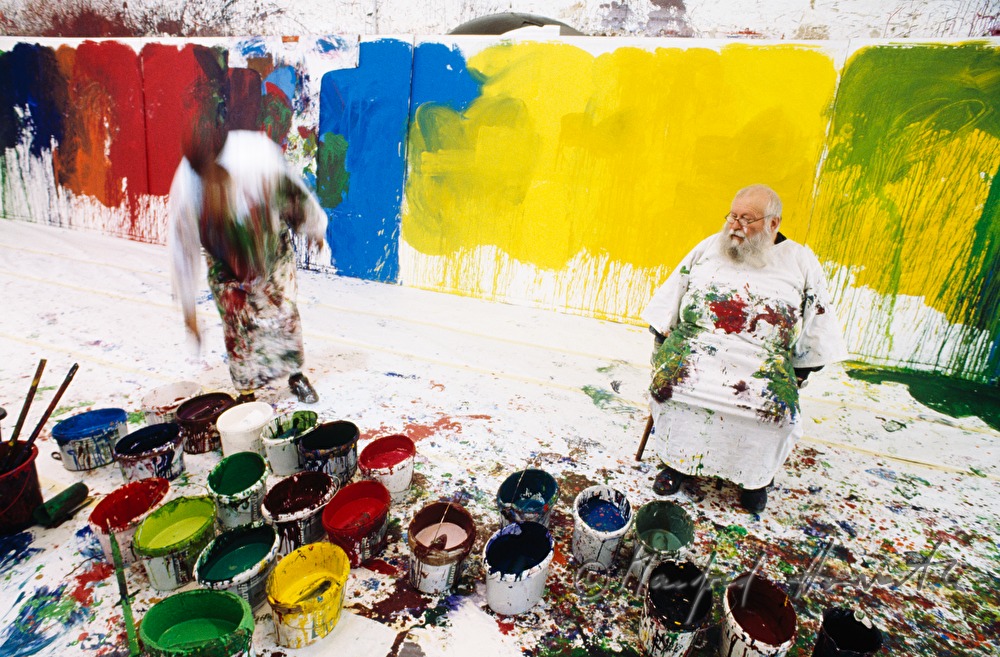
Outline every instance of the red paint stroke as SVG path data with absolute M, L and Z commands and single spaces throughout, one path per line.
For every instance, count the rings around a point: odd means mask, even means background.
M 442 415 L 433 424 L 413 423 L 407 423 L 401 431 L 394 428 L 383 425 L 363 433 L 360 438 L 365 440 L 380 436 L 397 433 L 405 435 L 415 442 L 445 432 L 462 433 L 462 424 L 448 416 Z M 492 416 L 481 414 L 462 416 L 466 419 L 477 420 L 490 420 Z
M 735 390 L 734 394 L 737 395 L 747 391 L 749 388 L 748 384 L 742 380 L 731 386 Z
M 710 302 L 710 308 L 716 317 L 715 322 L 715 327 L 724 329 L 727 334 L 738 333 L 742 332 L 745 328 L 747 316 L 746 311 L 747 306 L 746 302 L 736 295 L 732 299 Z
M 84 606 L 89 606 L 93 604 L 93 588 L 91 584 L 108 579 L 114 572 L 114 567 L 110 564 L 102 562 L 96 564 L 86 571 L 75 577 L 76 586 L 71 592 L 71 596 L 80 604 Z
M 515 622 L 506 620 L 500 617 L 497 617 L 496 620 L 498 628 L 501 633 L 505 635 L 509 635 L 513 631 L 515 627 Z
M 381 574 L 395 577 L 398 576 L 399 572 L 396 568 L 387 562 L 381 559 L 372 559 L 364 564 L 367 569 Z

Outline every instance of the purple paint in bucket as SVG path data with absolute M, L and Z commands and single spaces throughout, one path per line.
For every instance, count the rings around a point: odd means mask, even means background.
M 14 534 L 34 523 L 33 510 L 43 503 L 36 464 L 39 449 L 33 444 L 25 459 L 21 454 L 22 463 L 15 468 L 0 475 L 0 535 Z M 0 446 L 0 464 L 8 457 L 9 443 L 5 440 Z M 18 455 L 22 452 L 25 442 L 17 441 L 16 448 Z
M 644 614 L 640 627 L 639 637 L 645 653 L 651 657 L 683 657 L 691 652 L 699 635 L 708 624 L 714 600 L 710 585 L 705 578 L 705 573 L 693 563 L 687 562 L 666 561 L 656 566 L 651 575 L 644 599 Z
M 549 567 L 554 553 L 554 542 L 546 527 L 539 523 L 530 521 L 511 523 L 493 534 L 484 548 L 483 559 L 487 570 L 486 579 L 486 593 L 488 606 L 496 613 L 502 615 L 516 615 L 526 612 L 541 600 Z
M 357 445 L 360 435 L 358 427 L 352 422 L 342 420 L 319 424 L 311 431 L 301 437 L 298 443 L 299 454 L 306 470 L 323 471 L 330 475 L 339 486 L 345 486 L 356 473 L 358 460 Z
M 794 642 L 796 626 L 796 614 L 787 595 L 774 583 L 749 572 L 738 577 L 729 584 L 723 597 L 724 610 L 722 654 L 734 657 L 779 657 L 786 654 Z
M 421 592 L 436 595 L 451 592 L 460 577 L 465 560 L 472 548 L 476 538 L 476 529 L 474 519 L 461 505 L 451 502 L 435 502 L 426 506 L 415 514 L 408 528 L 407 541 L 410 549 L 409 572 L 409 582 Z
M 864 657 L 875 654 L 881 651 L 883 643 L 882 633 L 863 613 L 844 608 L 832 608 L 824 611 L 823 620 L 812 655 L 816 657 Z
M 216 392 L 196 396 L 182 403 L 177 409 L 176 420 L 180 426 L 184 441 L 184 451 L 190 454 L 197 454 L 204 453 L 221 448 L 221 438 L 216 423 L 219 416 L 236 403 L 233 397 L 226 393 Z
M 262 511 L 264 519 L 275 527 L 280 540 L 279 555 L 283 556 L 302 546 L 321 540 L 325 536 L 321 515 L 324 508 L 337 491 L 337 485 L 329 475 L 321 471 L 304 471 L 293 474 L 274 485 L 266 494 L 262 503 Z
M 114 448 L 118 442 L 127 432 L 127 412 L 115 407 L 84 412 L 66 419 L 56 424 L 52 430 L 52 437 L 59 447 L 62 464 L 67 470 L 74 471 L 90 470 L 112 463 L 114 459 Z
M 115 454 L 124 477 L 127 482 L 153 477 L 161 477 L 171 481 L 185 471 L 183 441 L 178 424 L 172 422 L 150 425 L 128 434 L 118 442 L 115 448 Z

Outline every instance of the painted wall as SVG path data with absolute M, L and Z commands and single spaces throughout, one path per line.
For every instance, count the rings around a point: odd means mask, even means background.
M 634 321 L 655 288 L 693 244 L 719 228 L 735 188 L 761 180 L 773 185 L 785 200 L 785 233 L 812 246 L 826 267 L 852 351 L 861 359 L 994 380 L 1000 371 L 1000 277 L 996 276 L 1000 219 L 1000 40 L 906 43 L 852 41 L 754 42 L 633 38 L 341 37 L 174 40 L 0 40 L 0 210 L 5 217 L 107 231 L 134 239 L 163 241 L 165 195 L 179 156 L 179 132 L 227 82 L 232 92 L 228 114 L 235 127 L 265 128 L 313 183 L 331 219 L 329 235 L 336 270 L 345 275 L 545 307 L 622 321 Z

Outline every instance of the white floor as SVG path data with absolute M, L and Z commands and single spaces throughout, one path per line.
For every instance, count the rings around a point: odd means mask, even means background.
M 644 328 L 309 272 L 300 272 L 300 305 L 305 331 L 308 374 L 322 397 L 315 409 L 323 420 L 348 419 L 360 426 L 363 440 L 401 431 L 417 439 L 419 472 L 408 500 L 394 507 L 390 546 L 375 567 L 352 570 L 345 615 L 333 634 L 294 654 L 383 655 L 493 655 L 616 654 L 636 650 L 641 604 L 618 586 L 596 600 L 580 596 L 573 586 L 572 499 L 584 486 L 605 482 L 626 492 L 635 507 L 652 499 L 655 445 L 649 445 L 643 463 L 633 460 L 646 418 L 645 399 L 651 338 Z M 839 541 L 822 571 L 828 586 L 812 588 L 796 600 L 800 633 L 791 654 L 810 654 L 821 609 L 838 604 L 860 606 L 886 630 L 893 647 L 914 654 L 995 654 L 998 613 L 995 578 L 1000 434 L 976 418 L 950 418 L 918 404 L 903 386 L 857 382 L 838 365 L 815 376 L 802 392 L 807 434 L 776 481 L 767 510 L 758 517 L 739 510 L 732 487 L 697 481 L 677 497 L 697 522 L 696 547 L 691 557 L 704 566 L 714 552 L 714 570 L 722 582 L 763 558 L 762 572 L 785 585 L 803 572 L 826 537 Z M 9 437 L 39 359 L 49 360 L 22 434 L 31 432 L 72 363 L 81 364 L 78 372 L 41 437 L 40 477 L 46 498 L 76 481 L 84 481 L 96 498 L 124 482 L 115 465 L 86 473 L 69 472 L 49 455 L 56 448 L 47 435 L 56 421 L 90 408 L 117 407 L 138 415 L 145 392 L 164 383 L 194 379 L 207 390 L 231 390 L 217 313 L 205 290 L 198 304 L 204 334 L 201 352 L 186 338 L 178 307 L 171 300 L 166 248 L 18 222 L 0 221 L 0 403 L 9 413 L 0 428 Z M 124 629 L 115 578 L 95 555 L 86 520 L 88 509 L 61 527 L 0 539 L 0 656 L 36 654 L 124 654 Z M 496 617 L 486 604 L 481 555 L 486 538 L 499 526 L 494 497 L 501 480 L 528 465 L 555 475 L 562 490 L 552 529 L 559 544 L 544 599 L 531 613 L 511 619 Z M 460 595 L 439 600 L 416 594 L 407 583 L 406 527 L 412 514 L 432 499 L 457 496 L 476 518 L 480 533 Z M 851 582 L 885 572 L 903 578 L 942 539 L 934 560 L 957 559 L 960 564 L 947 582 L 935 565 L 925 586 L 879 584 L 864 592 Z M 218 453 L 188 458 L 189 477 L 176 481 L 172 494 L 198 494 Z M 127 574 L 137 617 L 164 595 L 151 590 L 140 567 Z M 257 655 L 288 654 L 276 644 L 267 605 L 257 611 Z M 281 382 L 257 395 L 280 412 L 300 407 Z

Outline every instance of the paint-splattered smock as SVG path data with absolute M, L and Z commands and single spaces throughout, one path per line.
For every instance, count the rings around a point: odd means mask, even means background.
M 303 340 L 296 302 L 297 288 L 291 230 L 318 242 L 324 239 L 328 218 L 313 195 L 289 167 L 280 148 L 262 132 L 231 131 L 217 161 L 231 176 L 227 193 L 230 209 L 228 229 L 233 247 L 227 251 L 228 260 L 206 253 L 209 286 L 222 320 L 231 378 L 238 391 L 255 390 L 273 379 L 301 370 L 303 363 Z M 193 313 L 202 245 L 199 230 L 202 184 L 186 159 L 181 162 L 172 182 L 169 200 L 170 227 L 169 240 L 174 269 L 174 289 L 186 313 Z
M 659 288 L 643 314 L 644 321 L 667 337 L 653 357 L 653 379 L 650 387 L 654 437 L 661 462 L 681 472 L 699 476 L 718 476 L 753 490 L 767 485 L 785 460 L 801 433 L 798 391 L 793 368 L 823 366 L 848 357 L 840 328 L 831 305 L 822 268 L 811 250 L 788 239 L 776 243 L 770 251 L 770 263 L 762 269 L 730 261 L 717 247 L 718 235 L 712 235 L 692 250 Z

